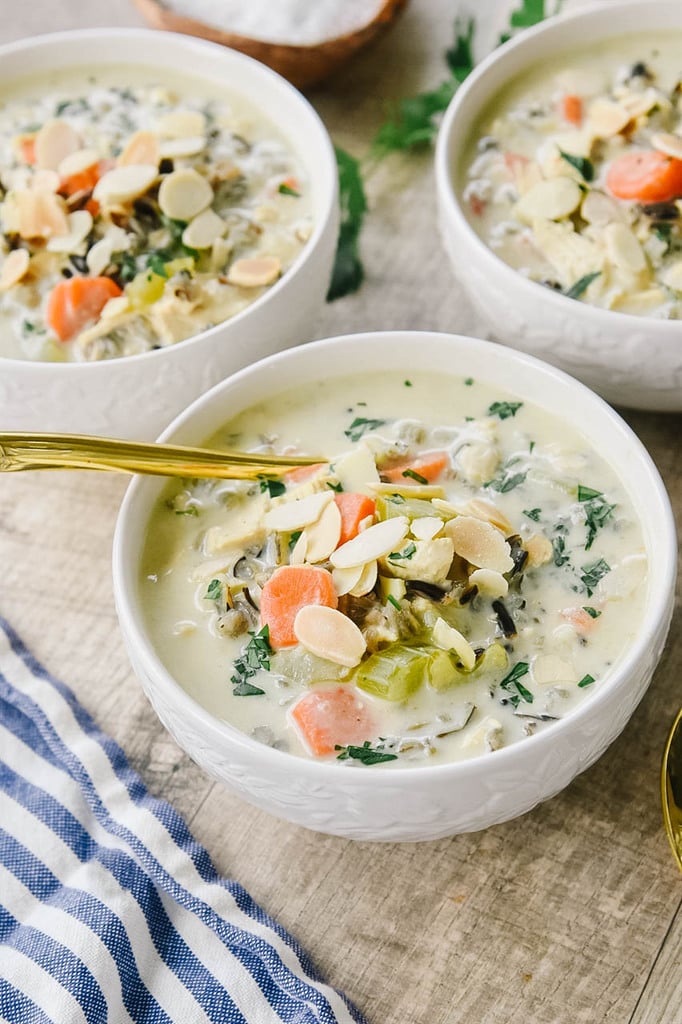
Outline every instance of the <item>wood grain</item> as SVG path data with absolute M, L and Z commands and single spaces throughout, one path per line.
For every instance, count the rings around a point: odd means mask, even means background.
M 682 1024 L 682 885 L 663 831 L 658 800 L 658 768 L 666 730 L 682 698 L 682 621 L 678 607 L 666 652 L 649 691 L 624 733 L 594 766 L 557 797 L 516 821 L 476 834 L 416 846 L 360 844 L 307 832 L 253 809 L 207 778 L 177 747 L 158 722 L 133 678 L 118 631 L 110 583 L 111 536 L 125 481 L 114 476 L 46 473 L 0 479 L 0 609 L 50 671 L 68 683 L 99 723 L 119 742 L 152 791 L 171 800 L 224 873 L 236 879 L 307 948 L 326 978 L 346 992 L 375 1024 Z M 438 240 L 431 161 L 428 155 L 387 160 L 369 181 L 371 207 L 361 245 L 368 276 L 362 292 L 326 307 L 310 332 L 317 337 L 375 328 L 407 327 L 476 332 L 476 322 L 448 268 Z M 337 142 L 362 155 L 389 101 L 405 92 L 437 84 L 443 76 L 442 50 L 451 33 L 452 5 L 446 0 L 412 0 L 397 28 L 314 100 Z M 625 413 L 661 469 L 678 518 L 682 512 L 681 417 Z M 0 24 L 0 38 L 80 24 L 81 4 L 35 0 L 30 13 L 18 6 L 11 22 Z M 88 23 L 111 23 L 111 10 L 105 0 L 90 0 Z M 135 10 L 116 6 L 116 19 L 136 24 Z

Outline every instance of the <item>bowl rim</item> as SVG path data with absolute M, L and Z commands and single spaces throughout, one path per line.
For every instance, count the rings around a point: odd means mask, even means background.
M 452 141 L 457 132 L 461 109 L 488 74 L 513 59 L 514 55 L 523 50 L 534 51 L 526 65 L 526 70 L 539 65 L 549 56 L 537 46 L 548 36 L 553 37 L 548 54 L 566 51 L 560 40 L 561 31 L 565 24 L 609 18 L 617 27 L 619 12 L 640 7 L 643 18 L 651 11 L 652 7 L 670 11 L 673 16 L 677 14 L 682 37 L 682 16 L 679 0 L 610 0 L 608 5 L 594 1 L 587 6 L 553 15 L 497 47 L 480 62 L 457 90 L 444 115 L 438 134 L 434 158 L 437 193 L 444 213 L 453 221 L 459 236 L 464 235 L 477 261 L 481 261 L 489 273 L 498 275 L 510 289 L 520 289 L 528 301 L 537 301 L 541 295 L 548 304 L 557 303 L 557 312 L 571 310 L 574 316 L 594 318 L 605 331 L 618 325 L 631 327 L 638 322 L 646 329 L 662 335 L 682 332 L 682 321 L 668 320 L 608 309 L 573 299 L 526 277 L 501 258 L 474 230 L 465 216 L 455 186 L 455 175 L 452 169 Z M 524 73 L 518 69 L 509 73 L 495 91 L 498 95 L 503 86 Z M 632 31 L 616 29 L 605 33 L 600 39 L 631 35 Z M 492 99 L 494 94 L 477 107 L 478 115 Z M 447 226 L 441 225 L 441 235 L 446 234 Z M 466 137 L 468 141 L 472 134 L 469 129 Z
M 262 308 L 283 290 L 292 279 L 298 275 L 323 243 L 326 232 L 336 218 L 338 203 L 338 176 L 334 147 L 324 122 L 308 99 L 279 73 L 252 57 L 214 42 L 185 34 L 144 28 L 116 28 L 96 27 L 44 33 L 0 45 L 0 62 L 9 55 L 26 51 L 57 48 L 65 43 L 84 42 L 84 53 L 89 40 L 153 38 L 155 47 L 164 45 L 186 47 L 188 51 L 197 50 L 197 67 L 201 68 L 201 51 L 209 50 L 232 65 L 247 66 L 256 74 L 260 74 L 267 88 L 278 89 L 298 103 L 318 137 L 319 152 L 314 163 L 306 163 L 302 150 L 291 148 L 313 180 L 317 176 L 320 165 L 324 175 L 329 176 L 331 187 L 327 189 L 326 201 L 322 202 L 320 215 L 316 217 L 312 233 L 292 264 L 274 285 L 242 310 L 226 320 L 171 345 L 141 353 L 91 362 L 35 360 L 0 355 L 0 369 L 21 368 L 24 373 L 43 374 L 57 371 L 62 374 L 103 372 L 113 362 L 117 365 L 138 364 L 140 360 L 160 359 L 169 351 L 183 349 L 191 343 L 199 342 L 235 324 L 238 329 L 249 314 Z M 110 61 L 111 65 L 139 64 L 152 73 L 161 66 L 152 62 L 147 64 L 124 58 Z M 212 78 L 193 68 L 180 73 L 209 83 Z M 239 96 L 239 86 L 230 85 L 230 90 Z M 79 66 L 88 66 L 88 61 L 84 59 Z M 97 66 L 107 66 L 106 60 Z M 51 70 L 49 64 L 42 72 Z
M 283 363 L 317 354 L 321 365 L 326 351 L 355 345 L 358 349 L 376 340 L 388 346 L 402 340 L 443 345 L 454 343 L 465 350 L 487 352 L 545 378 L 548 384 L 573 388 L 595 411 L 600 411 L 616 435 L 627 441 L 649 484 L 646 497 L 657 524 L 657 534 L 669 557 L 651 568 L 659 578 L 657 587 L 650 584 L 650 597 L 644 614 L 645 627 L 606 675 L 603 685 L 562 719 L 548 724 L 547 728 L 499 750 L 464 760 L 433 765 L 423 764 L 400 766 L 397 777 L 403 785 L 419 785 L 414 779 L 439 778 L 453 774 L 464 778 L 505 768 L 527 752 L 548 750 L 562 734 L 582 724 L 626 685 L 631 670 L 642 663 L 663 622 L 665 638 L 669 626 L 677 569 L 677 540 L 675 524 L 668 494 L 656 465 L 638 436 L 611 406 L 575 378 L 531 355 L 476 338 L 439 332 L 405 330 L 401 331 L 364 332 L 327 338 L 271 355 L 233 374 L 199 397 L 168 425 L 158 440 L 167 440 L 191 422 L 196 413 L 224 392 L 237 392 L 244 379 L 258 375 L 266 366 L 275 370 Z M 348 778 L 346 765 L 331 761 L 319 761 L 266 746 L 209 712 L 181 686 L 160 659 L 142 619 L 134 614 L 139 585 L 139 564 L 127 558 L 127 548 L 148 525 L 153 499 L 138 496 L 147 481 L 138 477 L 129 484 L 118 513 L 112 548 L 113 591 L 120 627 L 135 667 L 140 663 L 184 716 L 198 723 L 200 729 L 222 740 L 226 749 L 233 745 L 245 756 L 257 759 L 263 766 L 307 775 L 322 772 L 325 778 Z M 395 771 L 371 773 L 371 786 L 390 786 L 396 783 Z M 358 780 L 368 773 L 358 772 Z

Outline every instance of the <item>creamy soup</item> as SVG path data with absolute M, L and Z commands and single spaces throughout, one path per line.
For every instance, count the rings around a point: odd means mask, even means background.
M 149 629 L 160 657 L 187 692 L 209 711 L 266 744 L 295 754 L 368 765 L 405 766 L 468 758 L 512 744 L 559 719 L 592 694 L 624 652 L 643 608 L 647 567 L 641 532 L 623 485 L 580 432 L 524 401 L 472 379 L 389 373 L 305 385 L 240 414 L 207 443 L 258 452 L 326 454 L 331 462 L 292 472 L 282 481 L 172 483 L 161 495 L 149 526 L 140 585 Z
M 462 176 L 463 205 L 472 228 L 503 260 L 534 281 L 588 303 L 626 313 L 673 319 L 682 319 L 682 32 L 620 37 L 608 43 L 591 44 L 539 66 L 507 86 L 482 117 L 466 155 Z
M 294 261 L 311 233 L 311 206 L 306 175 L 280 133 L 265 115 L 238 95 L 207 81 L 139 67 L 103 68 L 53 72 L 0 90 L 0 356 L 51 360 L 97 360 L 136 354 L 178 342 L 237 314 L 272 286 Z

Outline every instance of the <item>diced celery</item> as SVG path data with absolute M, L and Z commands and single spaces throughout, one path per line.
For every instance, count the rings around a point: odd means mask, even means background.
M 431 687 L 439 691 L 447 689 L 454 685 L 471 681 L 485 674 L 499 673 L 507 668 L 509 658 L 501 644 L 493 643 L 477 658 L 474 668 L 468 672 L 461 667 L 458 663 L 455 655 L 450 652 L 434 649 L 430 650 L 429 673 L 428 680 Z
M 389 701 L 403 701 L 418 689 L 425 680 L 430 656 L 423 649 L 406 647 L 402 644 L 395 644 L 372 655 L 357 668 L 354 678 L 356 685 L 362 690 Z
M 137 274 L 127 286 L 125 290 L 131 309 L 139 309 L 155 303 L 163 295 L 166 278 L 148 269 Z
M 391 598 L 395 601 L 399 601 L 406 595 L 406 587 L 405 583 L 402 579 L 379 576 L 378 580 L 379 584 L 379 590 L 382 602 L 386 604 Z
M 376 497 L 378 517 L 381 521 L 397 516 L 405 516 L 410 520 L 426 516 L 433 516 L 439 513 L 434 509 L 430 501 L 411 497 L 406 499 L 396 491 L 396 495 L 381 495 Z
M 195 265 L 194 259 L 190 256 L 179 257 L 164 264 L 164 268 L 167 275 L 170 277 L 177 273 L 184 271 L 193 272 Z

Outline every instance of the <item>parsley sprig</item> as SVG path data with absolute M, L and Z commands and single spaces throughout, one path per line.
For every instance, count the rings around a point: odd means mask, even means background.
M 529 673 L 529 663 L 525 662 L 518 662 L 505 677 L 500 682 L 500 688 L 506 691 L 510 696 L 502 698 L 503 702 L 510 703 L 515 709 L 522 700 L 527 703 L 533 703 L 533 695 L 519 680 Z
M 585 550 L 589 550 L 594 542 L 598 530 L 604 527 L 614 512 L 616 505 L 605 502 L 603 493 L 579 484 L 578 489 L 578 500 L 583 506 L 587 531 L 587 536 L 585 544 Z

